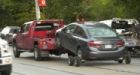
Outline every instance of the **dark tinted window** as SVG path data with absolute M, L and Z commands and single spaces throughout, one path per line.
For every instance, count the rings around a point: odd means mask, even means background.
M 115 29 L 123 29 L 126 28 L 124 29 L 129 28 L 132 26 L 130 25 L 129 25 L 127 21 L 121 21 L 115 22 L 116 21 L 112 22 L 112 28 Z
M 86 35 L 84 31 L 81 27 L 77 27 L 75 31 L 74 30 L 74 34 L 75 34 L 81 37 L 86 38 Z
M 12 28 L 10 31 L 10 33 L 17 33 L 19 30 L 19 28 Z
M 45 23 L 43 24 L 37 24 L 35 30 L 35 31 L 39 31 L 50 30 L 54 29 L 54 27 L 53 23 Z

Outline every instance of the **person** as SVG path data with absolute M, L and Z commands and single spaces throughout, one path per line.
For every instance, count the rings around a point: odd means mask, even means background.
M 85 21 L 85 20 L 82 14 L 78 14 L 76 17 L 76 21 L 80 23 L 84 23 Z

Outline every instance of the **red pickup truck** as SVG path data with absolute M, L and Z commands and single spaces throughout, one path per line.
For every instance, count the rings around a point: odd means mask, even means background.
M 43 57 L 49 56 L 49 54 L 52 54 L 59 55 L 61 51 L 58 49 L 57 48 L 55 42 L 55 36 L 56 30 L 63 27 L 64 25 L 64 24 L 63 20 L 42 20 L 38 21 L 33 21 L 27 22 L 22 25 L 20 30 L 15 37 L 13 41 L 14 42 L 13 45 L 13 49 L 15 57 L 20 57 L 20 54 L 23 52 L 34 52 L 34 56 L 35 60 L 40 60 L 42 56 Z

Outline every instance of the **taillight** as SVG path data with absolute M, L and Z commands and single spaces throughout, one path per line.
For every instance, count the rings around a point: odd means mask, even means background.
M 124 46 L 124 41 L 122 40 L 118 40 L 116 43 L 117 47 L 121 47 Z
M 88 43 L 88 47 L 92 47 L 99 48 L 101 47 L 101 42 L 97 41 L 89 41 Z

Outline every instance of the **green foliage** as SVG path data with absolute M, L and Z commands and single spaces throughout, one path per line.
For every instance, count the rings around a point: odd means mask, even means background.
M 35 18 L 34 5 L 34 0 L 0 0 L 0 4 L 1 2 L 0 6 L 2 11 L 1 10 L 0 15 L 4 16 L 1 18 L 3 21 L 0 21 L 0 25 L 4 25 L 2 26 L 7 25 L 20 25 L 24 22 L 26 21 L 33 20 Z
M 116 17 L 127 18 L 136 18 L 140 20 L 140 13 L 139 15 L 140 9 L 140 0 L 46 0 L 47 4 L 47 7 L 43 8 L 41 8 L 41 18 L 44 19 L 64 19 L 66 23 L 70 23 L 71 22 L 76 21 L 76 16 L 80 14 L 81 15 L 87 20 L 101 20 L 108 19 Z M 1 17 L 0 24 L 1 26 L 10 25 L 20 25 L 24 22 L 32 20 L 35 20 L 35 4 L 34 0 L 0 0 L 0 19 Z

